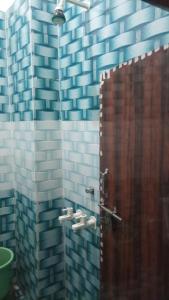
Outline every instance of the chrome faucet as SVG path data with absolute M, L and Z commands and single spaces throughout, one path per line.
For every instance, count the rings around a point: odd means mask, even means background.
M 73 208 L 69 207 L 65 209 L 62 209 L 62 213 L 65 213 L 66 211 L 66 214 L 64 214 L 58 218 L 61 224 L 65 221 L 69 221 L 73 219 L 73 218 L 80 217 L 82 215 L 82 211 L 81 210 L 77 210 L 76 213 L 73 213 Z

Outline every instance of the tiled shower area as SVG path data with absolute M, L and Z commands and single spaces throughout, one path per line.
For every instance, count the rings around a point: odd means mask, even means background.
M 100 290 L 100 270 L 99 181 L 99 94 L 100 76 L 102 72 L 118 66 L 128 61 L 169 43 L 169 12 L 148 4 L 140 0 L 92 0 L 91 8 L 87 12 L 83 9 L 71 4 L 66 4 L 65 14 L 67 22 L 61 27 L 54 26 L 51 21 L 56 2 L 55 0 L 15 0 L 13 6 L 5 13 L 0 11 L 0 245 L 13 249 L 15 254 L 15 281 L 20 287 L 26 300 L 99 300 Z M 88 217 L 95 216 L 97 220 L 97 229 L 84 229 L 76 233 L 72 231 L 72 221 L 66 221 L 62 226 L 58 220 L 64 207 L 71 207 L 75 210 L 80 209 L 86 213 Z M 94 188 L 94 195 L 85 192 L 88 187 Z

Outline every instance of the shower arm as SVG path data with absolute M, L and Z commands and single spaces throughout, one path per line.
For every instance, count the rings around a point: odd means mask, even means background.
M 84 1 L 82 2 L 78 0 L 67 0 L 67 2 L 69 2 L 78 6 L 82 7 L 86 9 L 89 9 L 90 7 L 90 1 Z
M 64 10 L 65 3 L 66 1 L 68 2 L 84 8 L 87 9 L 91 8 L 90 7 L 90 0 L 87 0 L 82 2 L 78 0 L 60 0 L 56 7 L 57 9 Z

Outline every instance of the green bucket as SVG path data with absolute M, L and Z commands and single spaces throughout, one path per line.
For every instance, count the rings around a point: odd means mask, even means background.
M 10 289 L 11 285 L 12 275 L 12 264 L 14 257 L 14 256 L 13 252 L 9 249 L 2 247 L 0 247 L 0 300 L 4 298 L 8 293 Z

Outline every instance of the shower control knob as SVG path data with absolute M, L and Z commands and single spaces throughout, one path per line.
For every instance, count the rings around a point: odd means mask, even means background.
M 80 218 L 83 214 L 83 213 L 80 209 L 76 211 L 73 215 L 73 216 L 76 220 Z

